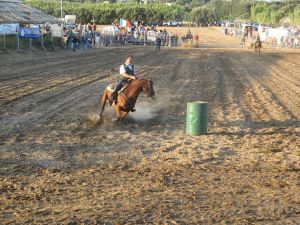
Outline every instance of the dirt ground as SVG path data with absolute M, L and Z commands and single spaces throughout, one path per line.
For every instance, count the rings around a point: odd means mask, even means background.
M 153 47 L 131 46 L 123 48 L 101 48 L 88 51 L 68 52 L 58 51 L 54 52 L 0 53 L 0 224 L 300 224 L 300 54 L 300 50 L 262 49 L 260 56 L 249 50 L 238 48 L 238 39 L 222 36 L 212 28 L 194 28 L 191 32 L 198 32 L 201 42 L 213 48 L 186 49 L 182 48 L 164 48 L 157 54 Z M 136 106 L 137 110 L 128 117 L 125 124 L 114 124 L 111 120 L 115 115 L 108 107 L 102 124 L 94 123 L 99 112 L 99 97 L 106 86 L 116 79 L 116 70 L 128 53 L 134 56 L 138 73 L 146 78 L 153 78 L 157 97 L 156 102 L 141 95 Z M 185 122 L 186 102 L 197 100 L 209 101 L 209 134 L 195 137 L 185 135 Z M 184 28 L 177 28 L 179 33 L 185 32 Z M 228 48 L 234 44 L 237 48 Z

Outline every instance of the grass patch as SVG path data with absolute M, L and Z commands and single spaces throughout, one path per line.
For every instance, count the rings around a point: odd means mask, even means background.
M 43 37 L 45 39 L 43 40 L 45 49 L 51 49 L 54 47 L 62 47 L 61 42 L 61 38 L 54 37 L 53 40 L 53 44 L 51 36 L 45 34 Z M 17 50 L 17 48 L 18 44 L 16 35 L 7 35 L 5 38 L 5 46 L 7 50 Z M 30 48 L 30 39 L 19 39 L 20 49 L 21 49 L 25 50 Z M 32 39 L 32 47 L 36 49 L 42 49 L 41 43 L 41 39 Z M 4 50 L 4 36 L 1 35 L 0 38 L 0 50 Z

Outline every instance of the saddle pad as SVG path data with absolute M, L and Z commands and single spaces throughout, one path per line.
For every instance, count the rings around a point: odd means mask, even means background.
M 115 88 L 115 83 L 111 83 L 106 89 L 111 92 L 113 92 L 113 91 Z M 127 84 L 124 85 L 118 93 L 118 94 L 122 92 L 125 88 L 129 86 L 128 82 Z

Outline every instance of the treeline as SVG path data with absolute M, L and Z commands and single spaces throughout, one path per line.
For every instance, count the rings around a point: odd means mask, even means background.
M 183 20 L 204 25 L 219 20 L 239 18 L 243 20 L 250 20 L 261 23 L 272 24 L 279 24 L 283 18 L 289 18 L 290 23 L 300 24 L 300 0 L 286 0 L 283 2 L 259 2 L 252 0 L 233 0 L 229 1 L 215 0 L 195 0 L 191 1 L 187 0 L 178 0 L 171 6 L 160 3 L 144 4 L 140 4 L 133 0 L 128 3 L 119 3 L 107 4 L 98 2 L 104 0 L 70 0 L 68 1 L 63 1 L 64 14 L 72 14 L 77 15 L 78 22 L 85 23 L 93 21 L 97 23 L 108 24 L 116 22 L 121 18 L 128 19 L 133 21 L 140 20 L 147 22 L 160 22 L 170 20 Z M 26 3 L 56 17 L 60 17 L 60 1 L 25 0 Z
M 287 1 L 283 3 L 271 4 L 256 4 L 252 6 L 250 18 L 255 21 L 259 21 L 261 23 L 273 24 L 277 24 L 284 19 L 288 19 L 290 23 L 295 24 L 300 24 L 300 1 L 298 0 L 287 0 Z
M 283 2 L 261 2 L 246 0 L 234 0 L 230 1 L 211 0 L 207 4 L 203 4 L 199 6 L 193 8 L 185 17 L 191 21 L 205 23 L 210 23 L 216 20 L 232 19 L 233 20 L 237 18 L 244 20 L 249 20 L 261 23 L 277 25 L 285 18 L 288 18 L 291 24 L 300 24 L 300 0 L 286 0 Z
M 175 5 L 170 6 L 163 4 L 156 3 L 154 4 L 146 4 L 128 3 L 124 4 L 120 3 L 109 4 L 101 3 L 87 3 L 69 2 L 63 1 L 63 10 L 65 15 L 77 15 L 78 22 L 85 23 L 93 21 L 97 23 L 106 24 L 117 22 L 121 18 L 128 19 L 132 21 L 141 20 L 147 22 L 157 22 L 167 20 L 182 20 L 184 15 L 184 11 L 183 7 Z M 60 17 L 60 5 L 59 1 L 52 1 L 33 0 L 24 2 L 28 4 L 56 17 Z

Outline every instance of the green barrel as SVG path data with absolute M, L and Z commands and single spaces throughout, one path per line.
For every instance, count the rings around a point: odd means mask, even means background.
M 198 135 L 205 134 L 207 133 L 208 115 L 208 103 L 206 102 L 200 101 L 196 101 L 194 102 L 188 102 L 187 104 L 186 123 L 186 134 L 191 135 Z

